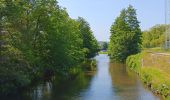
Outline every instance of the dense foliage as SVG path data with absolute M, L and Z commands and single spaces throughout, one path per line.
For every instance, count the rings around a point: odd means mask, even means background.
M 100 50 L 105 51 L 108 49 L 108 42 L 102 41 L 97 42 L 99 43 L 100 49 Z
M 136 10 L 131 6 L 130 5 L 127 9 L 123 9 L 119 17 L 117 17 L 115 21 L 111 27 L 110 31 L 111 33 L 109 47 L 109 54 L 111 58 L 117 61 L 125 61 L 128 56 L 132 54 L 138 53 L 140 51 L 141 45 L 141 40 L 142 34 L 140 29 L 139 22 L 137 19 L 136 14 Z
M 8 94 L 8 92 L 16 91 L 19 88 L 26 86 L 31 83 L 31 81 L 37 77 L 43 76 L 51 76 L 57 73 L 67 73 L 69 69 L 76 66 L 86 59 L 85 57 L 89 58 L 94 57 L 97 51 L 97 44 L 95 39 L 90 30 L 90 27 L 84 19 L 78 20 L 71 19 L 65 9 L 64 9 L 58 5 L 56 0 L 0 0 L 0 33 L 1 37 L 0 44 L 1 53 L 0 58 L 0 94 L 3 93 Z M 87 40 L 85 36 L 88 36 Z M 82 20 L 84 22 L 79 22 Z
M 167 26 L 168 27 L 167 25 L 156 25 L 154 26 L 150 29 L 148 30 L 143 32 L 143 47 L 146 48 L 161 47 L 163 47 L 165 42 L 165 34 L 164 36 L 165 32 Z
M 90 26 L 87 21 L 84 21 L 86 20 L 80 17 L 76 20 L 80 23 L 79 27 L 81 35 L 81 37 L 83 40 L 83 48 L 85 48 L 86 59 L 87 58 L 89 58 L 94 57 L 99 50 L 98 42 L 97 41 L 93 35 L 91 30 Z

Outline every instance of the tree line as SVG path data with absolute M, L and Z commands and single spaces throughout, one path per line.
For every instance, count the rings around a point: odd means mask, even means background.
M 108 47 L 108 42 L 104 41 L 98 41 L 99 47 L 100 45 L 100 50 L 103 51 L 107 51 Z
M 70 68 L 74 68 L 81 63 L 87 59 L 89 59 L 95 56 L 99 50 L 99 47 L 97 41 L 93 35 L 89 23 L 83 18 L 79 17 L 78 19 L 74 19 L 70 18 L 65 8 L 60 7 L 56 0 L 1 0 L 0 3 L 0 48 L 1 52 L 0 61 L 0 94 L 8 94 L 19 89 L 29 85 L 33 80 L 43 76 L 44 75 L 51 76 L 57 73 L 68 73 Z
M 164 46 L 165 42 L 165 34 L 166 30 L 169 26 L 170 25 L 166 25 L 162 24 L 163 25 L 156 25 L 149 29 L 150 30 L 143 31 L 143 35 L 142 33 L 143 37 L 143 43 L 142 43 L 144 48 L 149 48 L 160 47 L 164 47 L 165 45 Z

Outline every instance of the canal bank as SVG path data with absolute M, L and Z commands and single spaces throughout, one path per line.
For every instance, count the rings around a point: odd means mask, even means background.
M 170 100 L 170 82 L 169 69 L 170 71 L 169 65 L 170 67 L 169 61 L 170 57 L 168 54 L 168 56 L 164 54 L 160 53 L 149 52 L 143 51 L 142 53 L 135 55 L 129 56 L 126 61 L 126 63 L 127 67 L 137 73 L 140 77 L 144 84 L 145 82 L 146 86 L 152 90 L 152 92 L 158 95 L 160 95 L 166 100 Z

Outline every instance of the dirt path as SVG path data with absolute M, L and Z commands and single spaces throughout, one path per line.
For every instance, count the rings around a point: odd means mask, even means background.
M 158 52 L 146 51 L 148 52 L 144 53 L 142 60 L 142 66 L 149 67 L 153 67 L 158 68 L 163 71 L 169 73 L 170 71 L 170 54 L 168 53 L 162 53 Z

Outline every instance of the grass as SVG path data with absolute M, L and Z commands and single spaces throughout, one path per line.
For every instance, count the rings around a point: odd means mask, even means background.
M 163 71 L 160 70 L 156 68 L 149 68 L 145 67 L 141 69 L 141 73 L 140 75 L 143 82 L 150 88 L 151 88 L 151 89 L 155 94 L 159 94 L 163 96 L 165 98 L 170 98 L 167 96 L 170 96 L 170 81 L 168 77 L 167 76 L 168 74 L 163 72 Z
M 170 73 L 169 75 L 170 69 L 170 63 L 167 61 L 170 60 L 170 57 L 165 56 L 161 55 L 154 55 L 145 51 L 142 52 L 142 53 L 135 55 L 129 56 L 126 61 L 127 67 L 139 74 L 139 75 L 141 79 L 154 93 L 162 95 L 162 97 L 166 99 L 166 100 L 170 100 Z
M 100 51 L 99 54 L 108 54 L 107 50 L 106 52 Z
M 163 71 L 164 72 L 169 73 L 170 71 L 170 55 L 164 55 L 153 53 L 149 53 L 145 51 L 143 52 L 142 53 L 142 58 L 143 60 L 142 65 L 146 67 L 153 67 Z

